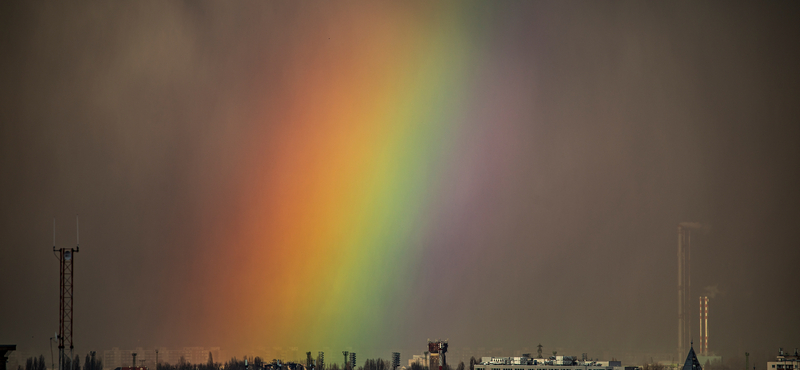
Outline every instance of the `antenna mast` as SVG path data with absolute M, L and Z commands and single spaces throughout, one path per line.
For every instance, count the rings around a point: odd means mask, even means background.
M 74 270 L 73 266 L 75 253 L 79 252 L 79 244 L 74 248 L 62 248 L 56 249 L 55 242 L 55 219 L 54 217 L 53 228 L 54 233 L 53 240 L 53 251 L 60 263 L 60 288 L 59 331 L 57 335 L 58 339 L 59 357 L 59 370 L 70 370 L 65 368 L 67 363 L 71 364 L 74 356 L 73 333 L 73 282 Z M 67 345 L 69 348 L 69 354 L 64 352 Z M 78 217 L 76 214 L 76 229 L 78 226 Z M 75 243 L 80 243 L 78 238 Z

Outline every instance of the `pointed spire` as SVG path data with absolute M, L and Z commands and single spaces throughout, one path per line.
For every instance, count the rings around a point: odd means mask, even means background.
M 693 343 L 692 341 L 692 345 L 688 354 L 682 370 L 702 370 L 702 368 L 693 349 Z

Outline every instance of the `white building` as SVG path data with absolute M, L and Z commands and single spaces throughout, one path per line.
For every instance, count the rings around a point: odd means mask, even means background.
M 783 348 L 779 348 L 779 354 L 774 362 L 767 362 L 767 370 L 796 370 L 800 369 L 800 353 L 798 353 L 798 349 L 796 348 L 793 355 L 789 355 L 783 352 Z
M 408 366 L 410 369 L 412 365 L 416 363 L 417 364 L 424 367 L 427 366 L 426 357 L 424 354 L 422 355 L 413 355 L 411 359 L 408 360 Z
M 535 358 L 525 356 L 521 357 L 482 357 L 480 363 L 475 365 L 475 370 L 624 370 L 620 361 L 581 361 L 572 356 L 552 356 L 549 358 Z

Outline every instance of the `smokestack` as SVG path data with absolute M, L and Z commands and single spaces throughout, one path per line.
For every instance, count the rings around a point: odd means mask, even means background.
M 705 300 L 705 321 L 704 325 L 705 331 L 705 340 L 704 353 L 707 357 L 708 355 L 708 343 L 709 339 L 708 318 L 709 314 L 708 305 L 708 298 L 706 295 Z
M 685 345 L 690 342 L 691 318 L 690 310 L 691 288 L 691 237 L 692 231 L 708 232 L 709 227 L 696 222 L 681 222 L 678 226 L 678 249 L 677 253 L 678 261 L 678 346 L 679 358 L 685 356 L 688 350 Z
M 700 354 L 708 356 L 708 300 L 709 300 L 708 296 L 700 296 L 700 314 L 699 318 L 700 338 Z
M 705 355 L 703 351 L 704 341 L 705 340 L 703 327 L 704 315 L 704 307 L 703 296 L 699 296 L 699 332 L 700 344 L 698 353 L 701 355 Z

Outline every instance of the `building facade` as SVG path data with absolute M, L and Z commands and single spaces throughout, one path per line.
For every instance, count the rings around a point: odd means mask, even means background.
M 782 347 L 779 350 L 779 354 L 774 362 L 767 362 L 767 370 L 796 370 L 800 369 L 800 354 L 796 348 L 793 355 L 790 355 L 784 352 Z
M 533 358 L 529 356 L 522 356 L 520 357 L 481 357 L 480 363 L 474 366 L 475 370 L 625 370 L 620 361 L 580 361 L 572 356 L 552 356 L 549 358 Z

